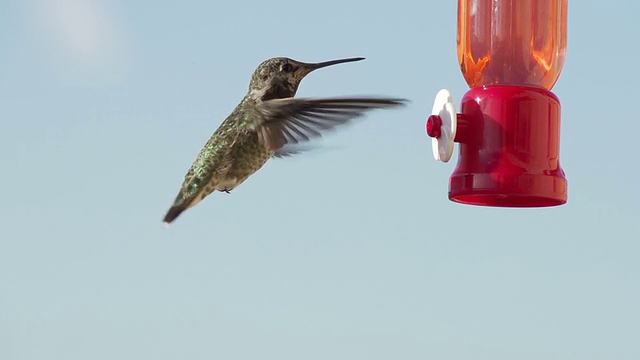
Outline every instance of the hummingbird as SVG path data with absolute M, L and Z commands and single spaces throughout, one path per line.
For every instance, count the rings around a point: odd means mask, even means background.
M 315 63 L 306 63 L 283 57 L 277 57 L 266 60 L 259 65 L 251 77 L 248 92 L 227 118 L 222 123 L 206 143 L 187 173 L 177 196 L 163 219 L 166 227 L 184 211 L 194 206 L 215 191 L 229 193 L 262 167 L 271 157 L 286 157 L 300 152 L 299 144 L 321 136 L 322 133 L 363 115 L 366 110 L 396 107 L 405 104 L 406 99 L 386 98 L 294 98 L 301 80 L 312 71 L 332 65 L 363 60 L 362 56 Z

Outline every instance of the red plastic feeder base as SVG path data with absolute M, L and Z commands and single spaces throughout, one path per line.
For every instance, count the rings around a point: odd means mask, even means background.
M 457 166 L 450 179 L 449 199 L 455 202 L 474 205 L 506 207 L 544 207 L 561 205 L 567 203 L 567 181 L 559 160 L 560 134 L 560 102 L 554 94 L 542 88 L 511 86 L 490 86 L 473 89 L 466 93 L 462 100 L 456 139 L 460 144 L 460 154 Z

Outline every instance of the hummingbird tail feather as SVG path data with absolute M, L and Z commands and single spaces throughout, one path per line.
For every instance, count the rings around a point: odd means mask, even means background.
M 184 211 L 189 207 L 182 205 L 180 206 L 172 206 L 168 211 L 163 220 L 164 223 L 168 225 L 169 224 L 173 221 Z

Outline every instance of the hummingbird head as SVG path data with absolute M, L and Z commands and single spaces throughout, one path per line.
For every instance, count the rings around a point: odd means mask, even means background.
M 249 87 L 249 91 L 260 94 L 261 100 L 266 100 L 278 98 L 294 97 L 300 83 L 305 76 L 314 70 L 332 65 L 349 62 L 364 60 L 362 57 L 341 59 L 317 63 L 307 63 L 301 62 L 285 57 L 278 57 L 269 59 L 260 64 L 253 74 Z

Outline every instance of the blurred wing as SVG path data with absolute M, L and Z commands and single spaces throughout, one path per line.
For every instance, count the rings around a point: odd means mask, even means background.
M 273 156 L 278 158 L 282 158 L 295 156 L 307 151 L 313 150 L 316 147 L 308 144 L 293 144 L 289 145 L 287 144 L 282 147 L 276 150 L 275 151 Z
M 256 128 L 260 142 L 278 154 L 278 150 L 283 149 L 281 156 L 288 152 L 283 147 L 300 143 L 321 136 L 322 132 L 332 129 L 353 119 L 362 116 L 366 111 L 374 109 L 395 107 L 406 104 L 405 99 L 377 98 L 338 98 L 320 99 L 287 98 L 264 101 L 257 106 L 262 115 L 261 119 Z

